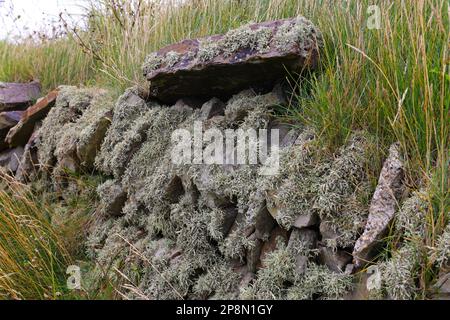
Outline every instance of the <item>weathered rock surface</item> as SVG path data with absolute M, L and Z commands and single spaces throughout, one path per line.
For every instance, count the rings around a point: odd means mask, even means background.
M 3 167 L 8 170 L 12 173 L 14 174 L 17 170 L 19 166 L 20 160 L 21 159 L 24 152 L 24 151 L 23 147 L 17 147 L 12 149 L 11 149 L 0 152 L 0 166 Z
M 7 129 L 11 128 L 12 127 L 18 123 L 23 113 L 23 111 L 6 111 L 0 113 L 0 130 Z
M 36 122 L 37 122 L 45 118 L 50 110 L 53 106 L 56 100 L 59 91 L 51 91 L 48 95 L 41 99 L 33 106 L 28 108 L 21 116 L 20 120 L 17 125 L 10 129 L 6 137 L 6 141 L 10 146 L 14 146 L 25 145 L 29 139 L 33 132 Z
M 372 252 L 376 247 L 384 235 L 389 225 L 393 219 L 398 206 L 398 202 L 404 190 L 403 180 L 404 176 L 404 167 L 399 148 L 399 144 L 395 143 L 389 148 L 389 155 L 384 164 L 379 179 L 378 184 L 373 196 L 369 210 L 369 217 L 364 232 L 356 243 L 353 252 L 354 262 L 357 267 L 364 265 L 371 257 Z
M 323 264 L 327 266 L 332 271 L 340 273 L 345 271 L 347 264 L 351 262 L 352 258 L 351 254 L 342 250 L 337 249 L 333 250 L 332 248 L 320 246 L 319 251 L 319 261 Z
M 39 169 L 39 164 L 37 152 L 37 147 L 39 140 L 38 128 L 35 128 L 35 130 L 27 143 L 24 148 L 24 152 L 21 159 L 15 175 L 16 180 L 20 181 L 20 182 L 24 183 L 31 180 L 37 173 Z
M 31 102 L 39 97 L 41 93 L 41 87 L 39 82 L 34 81 L 29 83 L 6 83 L 0 82 L 0 111 L 15 110 L 26 108 Z
M 310 21 L 302 17 L 292 19 L 282 20 L 247 25 L 222 35 L 211 36 L 199 39 L 187 40 L 166 47 L 148 56 L 143 66 L 143 73 L 150 82 L 150 95 L 166 103 L 173 103 L 180 98 L 184 97 L 219 98 L 226 98 L 245 88 L 263 86 L 272 88 L 276 81 L 286 76 L 286 71 L 293 72 L 299 72 L 306 69 L 314 69 L 318 61 L 318 51 L 322 41 L 320 33 Z
M 10 129 L 18 123 L 23 112 L 24 111 L 6 111 L 0 113 L 0 151 L 7 149 L 9 146 L 5 139 Z

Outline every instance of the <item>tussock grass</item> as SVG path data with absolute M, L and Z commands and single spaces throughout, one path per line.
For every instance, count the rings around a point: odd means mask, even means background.
M 65 272 L 70 260 L 58 234 L 52 228 L 49 221 L 49 207 L 32 194 L 26 186 L 19 184 L 6 175 L 1 173 L 2 189 L 0 193 L 0 299 L 57 299 L 63 294 L 66 283 Z

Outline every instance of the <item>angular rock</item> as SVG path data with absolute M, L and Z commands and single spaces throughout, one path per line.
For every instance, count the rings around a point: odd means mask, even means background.
M 26 110 L 22 115 L 20 120 L 17 125 L 12 128 L 8 133 L 6 138 L 6 142 L 11 146 L 25 145 L 29 139 L 33 132 L 36 122 L 43 119 L 48 113 L 53 106 L 59 92 L 55 90 L 51 92 L 34 105 Z
M 328 241 L 335 242 L 340 236 L 340 234 L 336 231 L 334 229 L 331 222 L 327 221 L 322 221 L 319 228 L 322 239 L 322 242 L 330 242 Z
M 35 81 L 28 83 L 4 83 L 0 82 L 0 111 L 13 110 L 22 109 L 27 107 L 31 102 L 39 97 L 41 93 L 41 86 L 39 82 Z
M 441 274 L 438 279 L 434 287 L 436 294 L 434 294 L 433 299 L 446 300 L 450 300 L 450 273 L 446 273 L 448 274 Z
M 267 209 L 266 210 L 265 202 L 260 204 L 259 210 L 256 211 L 256 217 L 255 224 L 256 232 L 255 230 L 256 236 L 257 238 L 263 240 L 263 241 L 267 240 L 272 231 L 277 224 L 273 217 L 272 217 Z
M 302 214 L 297 217 L 293 224 L 293 226 L 300 229 L 301 228 L 309 227 L 317 225 L 320 221 L 320 220 L 317 214 L 315 213 L 305 213 L 307 214 Z
M 5 139 L 10 129 L 11 128 L 17 124 L 23 111 L 6 111 L 0 113 L 0 151 L 4 150 L 9 148 L 9 144 L 5 141 Z
M 216 35 L 198 39 L 186 40 L 163 48 L 147 57 L 143 67 L 144 76 L 150 81 L 150 95 L 166 103 L 173 103 L 178 99 L 184 97 L 200 97 L 205 99 L 214 97 L 225 98 L 247 87 L 272 87 L 280 79 L 284 78 L 288 72 L 299 72 L 317 67 L 318 57 L 318 50 L 322 42 L 320 33 L 310 21 L 302 17 L 292 19 L 280 20 L 247 25 L 222 35 Z
M 399 144 L 395 142 L 390 148 L 388 157 L 385 162 L 381 171 L 377 187 L 374 193 L 369 210 L 369 217 L 363 233 L 356 243 L 353 251 L 354 263 L 356 267 L 361 267 L 371 258 L 373 251 L 377 246 L 384 235 L 394 217 L 398 205 L 398 201 L 404 190 L 403 177 L 404 179 L 404 165 L 400 155 Z
M 24 111 L 6 111 L 0 113 L 0 130 L 7 129 L 8 129 L 16 125 L 19 121 Z
M 120 216 L 122 212 L 122 209 L 127 199 L 127 194 L 120 184 L 113 180 L 108 180 L 97 188 L 97 191 L 100 197 L 100 207 L 103 214 L 107 216 Z
M 215 116 L 223 116 L 224 114 L 225 105 L 220 99 L 214 98 L 207 102 L 202 105 L 201 110 L 201 114 L 203 119 L 207 120 Z
M 312 230 L 303 228 L 305 229 L 293 229 L 289 238 L 288 247 L 293 253 L 299 250 L 297 249 L 306 250 L 314 250 L 317 246 L 317 233 Z M 295 269 L 296 273 L 300 275 L 304 273 L 306 269 L 307 263 L 310 257 L 304 252 L 298 252 L 295 258 Z
M 15 147 L 17 148 L 7 150 L 2 152 L 0 152 L 0 166 L 3 167 L 13 173 L 17 172 L 16 171 L 19 166 L 20 160 L 22 157 L 24 152 L 24 148 L 22 147 Z
M 268 254 L 272 252 L 277 249 L 277 245 L 280 240 L 282 243 L 287 244 L 288 242 L 288 232 L 284 229 L 278 226 L 272 230 L 272 231 L 269 238 L 265 243 L 264 241 L 262 248 L 261 247 L 260 263 L 257 268 L 259 269 L 265 267 L 265 263 L 264 261 Z
M 246 256 L 247 266 L 249 271 L 253 273 L 255 273 L 260 262 L 261 251 L 263 246 L 263 242 L 259 239 L 257 238 L 255 233 L 253 233 L 249 238 L 249 240 L 254 241 L 255 245 L 251 248 L 247 250 Z
M 93 167 L 96 156 L 101 147 L 101 146 L 112 120 L 112 112 L 108 111 L 96 119 L 92 121 L 92 125 L 88 129 L 89 134 L 84 135 L 84 139 L 82 141 L 78 141 L 76 149 L 77 156 L 80 161 L 85 167 L 89 168 Z
M 23 155 L 18 166 L 15 177 L 17 181 L 24 183 L 30 180 L 36 174 L 38 165 L 39 164 L 37 152 L 37 146 L 39 142 L 39 137 L 38 130 L 35 130 L 30 138 L 28 142 L 25 146 Z
M 336 249 L 338 250 L 333 250 L 332 248 L 320 246 L 319 251 L 319 259 L 320 263 L 325 265 L 331 270 L 335 272 L 341 273 L 345 271 L 347 264 L 351 262 L 352 256 L 348 253 L 342 250 Z

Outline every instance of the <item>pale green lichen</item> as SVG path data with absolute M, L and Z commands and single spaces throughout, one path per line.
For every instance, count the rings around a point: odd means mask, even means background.
M 107 136 L 108 144 L 102 147 L 102 153 L 98 158 L 98 165 L 108 173 L 113 172 L 117 181 L 123 185 L 129 195 L 121 214 L 112 225 L 106 219 L 107 235 L 106 240 L 101 227 L 93 234 L 91 242 L 98 262 L 116 264 L 126 259 L 133 262 L 120 269 L 144 296 L 152 299 L 211 298 L 215 299 L 234 298 L 240 293 L 240 297 L 259 298 L 277 298 L 302 297 L 339 298 L 348 290 L 351 277 L 333 273 L 325 267 L 314 265 L 314 251 L 306 244 L 291 242 L 289 247 L 281 247 L 266 256 L 264 267 L 258 271 L 255 281 L 243 289 L 239 283 L 243 275 L 230 276 L 230 261 L 245 263 L 247 254 L 262 243 L 253 234 L 259 207 L 265 200 L 265 192 L 274 188 L 282 189 L 280 201 L 289 210 L 287 215 L 276 220 L 288 229 L 295 214 L 319 211 L 312 206 L 320 195 L 321 186 L 332 181 L 349 187 L 338 189 L 343 203 L 323 216 L 338 224 L 340 229 L 349 228 L 349 236 L 339 246 L 353 241 L 356 227 L 351 219 L 354 215 L 364 216 L 365 211 L 356 212 L 360 203 L 356 196 L 364 187 L 365 176 L 361 171 L 364 164 L 356 163 L 360 158 L 357 138 L 353 138 L 339 152 L 337 157 L 321 155 L 313 130 L 303 129 L 294 146 L 282 150 L 279 175 L 275 176 L 262 176 L 257 173 L 260 165 L 175 165 L 171 160 L 170 135 L 176 128 L 184 128 L 192 134 L 193 123 L 202 117 L 198 110 L 186 112 L 175 108 L 162 107 L 154 105 L 150 109 L 137 96 L 122 97 Z M 219 130 L 242 128 L 268 128 L 272 117 L 269 110 L 281 101 L 273 92 L 262 96 L 246 90 L 226 102 L 225 117 L 219 117 Z M 112 233 L 123 235 L 145 255 L 135 258 L 123 253 L 127 245 Z M 306 273 L 297 274 L 295 260 L 298 255 L 310 257 Z M 126 137 L 124 146 L 130 145 L 129 131 L 140 138 L 132 153 L 120 145 Z M 161 249 L 157 259 L 153 249 L 161 239 L 171 240 L 171 248 Z M 235 221 L 227 222 L 224 209 L 231 210 L 236 216 Z M 121 118 L 121 112 L 126 112 L 124 104 L 136 108 Z M 129 296 L 139 298 L 138 291 L 129 290 Z M 170 183 L 180 184 L 176 189 L 167 189 Z M 113 163 L 124 169 L 113 171 Z M 365 150 L 365 140 L 361 140 L 361 150 Z M 207 193 L 214 194 L 213 200 L 206 198 Z M 159 270 L 149 267 L 148 261 Z M 343 163 L 349 158 L 351 163 Z M 130 237 L 133 230 L 135 237 Z M 229 231 L 225 231 L 225 223 Z
M 108 174 L 112 174 L 116 177 L 121 176 L 127 163 L 140 146 L 145 139 L 145 134 L 148 128 L 148 123 L 155 112 L 151 109 L 158 106 L 153 102 L 146 103 L 138 94 L 136 88 L 130 88 L 118 100 L 115 106 L 113 119 L 110 127 L 107 132 L 99 154 L 95 160 L 96 167 L 103 172 Z
M 316 44 L 319 48 L 322 44 L 322 37 L 318 29 L 308 20 L 300 16 L 292 21 L 286 21 L 279 27 L 273 38 L 273 42 L 275 43 L 275 47 L 282 52 L 286 52 L 290 50 L 294 47 L 298 47 L 303 55 L 306 57 L 309 52 Z
M 416 280 L 419 276 L 420 256 L 420 252 L 416 244 L 409 242 L 393 253 L 393 257 L 379 264 L 382 282 L 381 291 L 386 294 L 388 298 L 399 300 L 406 300 L 414 299 L 418 291 L 416 284 Z
M 428 203 L 424 200 L 426 195 L 426 191 L 417 191 L 413 195 L 404 201 L 399 211 L 396 215 L 395 227 L 397 231 L 403 234 L 409 238 L 423 239 L 425 237 L 426 223 L 426 216 L 428 208 Z
M 435 250 L 434 249 L 436 258 L 435 259 L 438 265 L 441 267 L 446 264 L 450 261 L 450 224 L 448 224 L 444 230 L 444 232 L 439 236 Z
M 40 143 L 38 149 L 38 158 L 43 167 L 57 180 L 66 175 L 66 171 L 75 171 L 92 170 L 94 159 L 99 149 L 110 122 L 113 103 L 111 96 L 107 91 L 96 89 L 81 89 L 74 87 L 61 87 L 55 105 L 50 111 L 39 130 Z

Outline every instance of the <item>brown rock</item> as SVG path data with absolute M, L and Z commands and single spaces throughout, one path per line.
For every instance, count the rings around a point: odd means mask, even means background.
M 17 125 L 12 128 L 8 133 L 6 138 L 6 142 L 11 146 L 25 145 L 29 139 L 33 132 L 36 122 L 43 119 L 47 115 L 49 111 L 53 106 L 57 97 L 58 91 L 53 91 L 34 105 L 26 110 L 22 115 L 20 120 Z
M 127 193 L 119 183 L 114 180 L 108 180 L 97 188 L 97 192 L 100 197 L 100 208 L 102 213 L 107 216 L 120 216 L 122 213 L 122 209 L 127 199 Z
M 257 268 L 260 263 L 260 259 L 262 247 L 263 247 L 263 243 L 260 239 L 256 238 L 256 234 L 254 232 L 249 238 L 249 240 L 254 241 L 255 245 L 251 248 L 247 250 L 246 257 L 247 267 L 249 271 L 253 273 L 256 272 Z
M 97 120 L 90 133 L 82 142 L 78 141 L 76 148 L 76 153 L 79 160 L 85 168 L 92 168 L 94 165 L 95 158 L 101 146 L 112 120 L 112 112 L 107 112 Z
M 372 256 L 373 251 L 380 242 L 393 218 L 397 208 L 398 201 L 404 190 L 403 180 L 404 176 L 403 162 L 400 155 L 399 144 L 397 143 L 390 146 L 389 155 L 384 164 L 379 179 L 378 184 L 373 196 L 369 210 L 369 217 L 364 231 L 360 238 L 356 242 L 353 253 L 354 261 L 355 266 L 360 267 L 364 265 Z
M 27 107 L 31 102 L 39 97 L 41 92 L 41 87 L 39 82 L 35 81 L 28 83 L 4 83 L 0 82 L 0 111 L 13 110 L 22 109 Z
M 256 217 L 255 221 L 256 235 L 257 238 L 263 240 L 263 241 L 267 240 L 271 233 L 271 232 L 277 224 L 273 217 L 272 217 L 267 209 L 266 210 L 265 202 L 261 202 L 261 203 L 258 210 L 255 209 Z
M 273 21 L 248 25 L 221 35 L 216 35 L 198 39 L 186 40 L 166 47 L 148 56 L 143 66 L 143 73 L 150 82 L 150 96 L 155 97 L 166 103 L 173 103 L 180 97 L 225 98 L 247 87 L 273 87 L 277 80 L 284 78 L 288 72 L 298 72 L 316 67 L 318 59 L 318 48 L 322 42 L 320 33 L 311 22 L 302 17 L 290 19 Z

